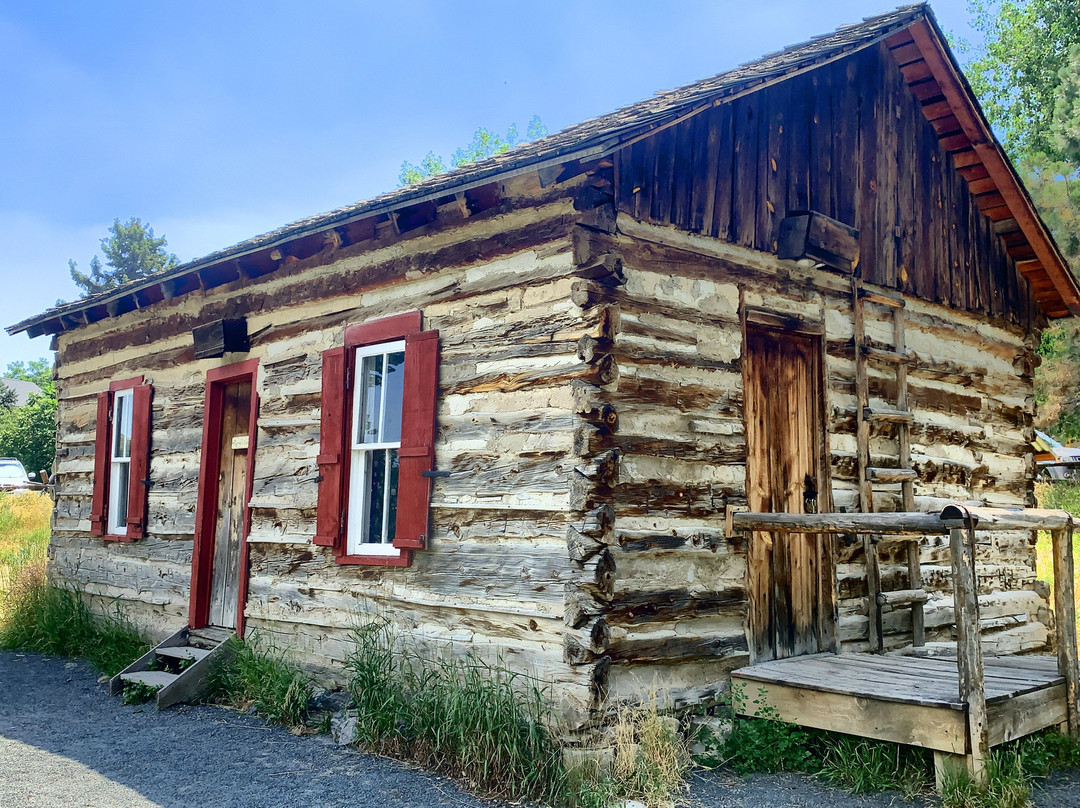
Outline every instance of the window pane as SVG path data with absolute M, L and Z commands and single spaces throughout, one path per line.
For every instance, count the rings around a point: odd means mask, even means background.
M 361 397 L 359 417 L 357 427 L 357 443 L 373 443 L 379 441 L 380 406 L 382 395 L 382 373 L 383 355 L 363 357 L 359 374 L 358 392 Z
M 114 399 L 114 429 L 113 458 L 130 458 L 130 444 L 132 429 L 132 417 L 131 394 L 117 394 Z
M 382 543 L 382 534 L 384 511 L 384 499 L 386 479 L 386 451 L 369 451 L 367 455 L 367 478 L 370 482 L 368 498 L 368 517 L 364 540 L 369 543 Z
M 110 488 L 109 518 L 110 532 L 115 533 L 125 532 L 127 521 L 130 469 L 130 464 L 126 462 L 114 462 L 111 469 Z
M 385 443 L 400 442 L 401 435 L 402 408 L 404 385 L 404 352 L 395 352 L 387 355 L 385 407 L 384 422 L 381 441 Z
M 389 495 L 387 501 L 387 541 L 392 542 L 395 537 L 398 484 L 398 475 L 399 463 L 397 449 L 386 450 L 390 458 L 389 477 Z

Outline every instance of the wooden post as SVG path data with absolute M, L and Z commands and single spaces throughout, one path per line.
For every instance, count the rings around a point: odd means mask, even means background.
M 880 576 L 879 557 L 877 545 L 871 534 L 862 534 L 866 572 L 867 596 L 868 635 L 871 653 L 883 653 L 883 632 L 881 608 L 878 599 L 880 591 Z
M 1067 721 L 1069 735 L 1075 739 L 1080 731 L 1080 718 L 1077 714 L 1077 685 L 1078 673 L 1077 640 L 1074 583 L 1073 525 L 1071 519 L 1066 528 L 1052 531 L 1054 584 L 1054 604 L 1056 620 L 1056 636 L 1059 673 L 1065 678 L 1066 689 Z
M 956 528 L 950 530 L 950 539 L 954 588 L 954 604 L 957 644 L 957 661 L 959 677 L 959 696 L 967 708 L 969 743 L 967 764 L 972 777 L 979 783 L 985 782 L 987 758 L 989 754 L 989 740 L 984 681 L 984 670 L 980 639 L 975 563 L 975 533 L 969 522 L 968 530 Z

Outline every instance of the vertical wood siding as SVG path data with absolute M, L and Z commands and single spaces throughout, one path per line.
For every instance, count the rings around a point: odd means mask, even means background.
M 642 221 L 671 225 L 770 253 L 776 253 L 779 225 L 788 212 L 812 209 L 860 229 L 860 268 L 864 280 L 954 308 L 1006 319 L 1029 327 L 1037 318 L 1030 290 L 944 150 L 884 42 L 822 68 L 715 107 L 617 153 L 618 209 Z

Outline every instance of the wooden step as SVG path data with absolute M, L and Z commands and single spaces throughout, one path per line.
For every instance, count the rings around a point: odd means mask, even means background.
M 917 472 L 911 469 L 885 468 L 871 468 L 866 468 L 866 480 L 878 483 L 898 483 L 917 480 L 918 476 Z
M 860 287 L 859 292 L 860 298 L 865 301 L 892 308 L 903 308 L 905 305 L 905 301 L 902 295 L 881 290 L 876 290 L 865 287 Z
M 198 701 L 208 690 L 212 667 L 221 664 L 227 664 L 235 652 L 235 644 L 226 641 L 235 635 L 230 630 L 213 627 L 190 631 L 184 626 L 109 680 L 110 693 L 115 696 L 122 694 L 125 681 L 135 681 L 159 688 L 155 698 L 157 709 L 163 709 L 176 703 Z M 193 660 L 191 664 L 176 674 L 149 669 L 158 666 L 159 659 Z
M 904 424 L 912 424 L 915 420 L 912 412 L 904 410 L 874 407 L 867 406 L 863 408 L 863 414 L 864 420 L 887 423 Z
M 123 682 L 138 682 L 153 687 L 163 688 L 171 684 L 179 678 L 179 674 L 174 674 L 162 671 L 137 671 L 139 672 L 121 673 L 120 677 Z
M 158 657 L 166 657 L 183 660 L 199 660 L 209 655 L 212 650 L 196 647 L 186 646 L 176 647 L 160 648 L 156 649 Z
M 862 354 L 869 360 L 889 364 L 903 364 L 910 363 L 913 358 L 910 354 L 887 350 L 873 347 L 864 344 L 861 348 Z
M 211 626 L 207 626 L 197 629 L 193 629 L 188 632 L 188 645 L 191 646 L 211 650 L 227 640 L 235 634 L 232 630 Z
M 910 590 L 898 590 L 887 592 L 879 592 L 877 596 L 878 605 L 905 606 L 920 603 L 926 603 L 928 600 L 928 593 L 923 589 L 912 589 Z

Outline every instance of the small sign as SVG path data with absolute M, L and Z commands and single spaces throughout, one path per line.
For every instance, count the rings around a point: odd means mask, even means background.
M 237 435 L 232 438 L 231 446 L 234 451 L 239 450 L 247 450 L 249 447 L 249 435 Z

